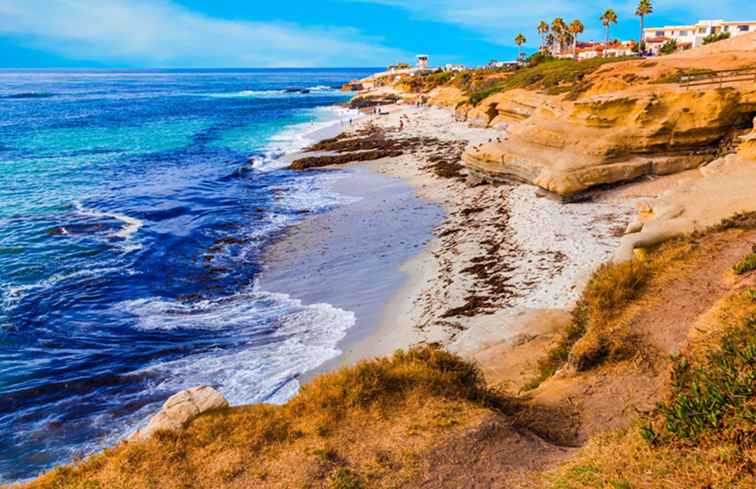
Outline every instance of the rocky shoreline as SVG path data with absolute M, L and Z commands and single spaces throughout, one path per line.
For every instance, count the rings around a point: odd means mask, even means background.
M 446 211 L 446 219 L 435 231 L 435 242 L 405 270 L 410 284 L 387 309 L 383 323 L 373 335 L 344 355 L 348 362 L 392 353 L 393 349 L 419 343 L 451 345 L 465 332 L 507 319 L 516 311 L 547 308 L 569 308 L 579 295 L 582 283 L 594 268 L 607 259 L 618 245 L 620 233 L 631 219 L 632 208 L 629 202 L 596 200 L 563 206 L 527 185 L 488 185 L 476 179 L 461 164 L 461 155 L 469 147 L 501 137 L 500 130 L 477 128 L 456 120 L 451 112 L 441 108 L 395 104 L 381 107 L 384 115 L 368 115 L 351 130 L 338 137 L 308 148 L 313 151 L 339 151 L 338 158 L 397 148 L 403 153 L 364 161 L 358 157 L 351 164 L 366 164 L 374 171 L 402 178 L 415 187 L 421 197 L 441 205 Z

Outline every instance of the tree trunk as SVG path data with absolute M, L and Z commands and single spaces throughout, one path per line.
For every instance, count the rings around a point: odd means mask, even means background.
M 645 49 L 643 49 L 643 43 L 644 23 L 644 15 L 640 15 L 640 25 L 641 31 L 640 29 L 639 49 L 638 51 L 640 55 L 643 55 L 643 51 L 645 51 Z
M 577 43 L 577 34 L 574 35 L 573 44 L 573 57 L 576 61 L 577 59 L 576 47 Z
M 607 25 L 606 42 L 604 47 L 604 51 L 603 55 L 605 59 L 606 58 L 608 57 L 608 46 L 610 35 L 610 29 L 609 25 Z

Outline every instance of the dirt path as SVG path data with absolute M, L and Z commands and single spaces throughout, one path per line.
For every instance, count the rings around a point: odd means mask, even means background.
M 656 359 L 662 359 L 680 352 L 687 342 L 692 326 L 700 316 L 713 306 L 733 286 L 726 281 L 726 273 L 739 260 L 750 252 L 756 240 L 756 230 L 743 233 L 727 232 L 705 237 L 695 245 L 700 250 L 695 250 L 696 258 L 686 262 L 684 266 L 666 279 L 652 285 L 649 291 L 644 295 L 651 298 L 629 324 L 631 333 L 636 334 L 642 339 L 648 354 L 656 355 Z
M 673 258 L 667 268 L 655 278 L 641 296 L 624 314 L 627 327 L 640 352 L 634 359 L 614 364 L 609 364 L 584 373 L 565 372 L 546 381 L 534 393 L 532 404 L 539 408 L 568 409 L 573 413 L 575 422 L 563 417 L 545 417 L 540 422 L 543 428 L 569 439 L 570 434 L 574 434 L 573 443 L 580 444 L 597 433 L 627 427 L 643 413 L 651 411 L 662 397 L 668 381 L 669 356 L 678 353 L 684 349 L 700 318 L 735 286 L 727 280 L 727 272 L 734 264 L 749 252 L 756 241 L 756 229 L 745 232 L 734 230 L 706 236 L 692 243 L 689 250 L 681 250 L 678 259 Z

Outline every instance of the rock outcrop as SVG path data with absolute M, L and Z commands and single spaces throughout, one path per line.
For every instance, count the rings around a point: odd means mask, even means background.
M 166 400 L 160 411 L 151 418 L 147 426 L 135 432 L 128 437 L 128 441 L 136 441 L 148 439 L 159 431 L 179 431 L 185 428 L 193 419 L 206 412 L 226 408 L 230 405 L 221 393 L 209 386 L 200 386 L 181 391 Z
M 756 211 L 756 159 L 750 154 L 751 148 L 749 147 L 735 155 L 729 155 L 701 168 L 699 178 L 687 182 L 672 189 L 642 209 L 635 221 L 630 224 L 614 257 L 615 261 L 630 260 L 638 249 L 647 248 L 675 237 L 696 231 L 702 231 L 738 214 L 752 213 Z
M 676 83 L 681 73 L 701 71 L 695 49 L 688 55 L 649 61 L 638 60 L 611 64 L 592 74 L 585 84 L 587 88 L 581 96 L 548 95 L 520 90 L 507 91 L 487 98 L 466 114 L 472 125 L 499 127 L 512 122 L 507 139 L 471 148 L 463 157 L 472 173 L 489 180 L 512 180 L 534 184 L 561 196 L 570 197 L 597 186 L 628 181 L 647 175 L 662 175 L 698 167 L 734 150 L 740 137 L 752 127 L 756 109 L 756 83 L 746 81 L 690 87 Z M 745 36 L 741 41 L 706 57 L 707 64 L 730 69 L 756 62 L 756 36 Z M 743 142 L 753 147 L 754 141 L 749 139 Z
M 534 184 L 562 196 L 570 196 L 599 185 L 629 181 L 648 174 L 663 175 L 697 167 L 716 158 L 721 144 L 751 125 L 756 109 L 756 86 L 748 87 L 685 91 L 678 87 L 656 88 L 643 93 L 617 93 L 597 95 L 585 100 L 570 102 L 543 95 L 539 106 L 522 122 L 512 127 L 506 140 L 486 144 L 471 149 L 464 156 L 465 164 L 475 172 L 491 179 L 510 179 Z M 491 121 L 510 117 L 511 109 L 500 112 L 497 105 L 487 101 L 488 115 L 498 114 Z

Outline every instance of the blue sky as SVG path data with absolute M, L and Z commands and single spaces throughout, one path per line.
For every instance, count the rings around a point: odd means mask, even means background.
M 604 38 L 598 18 L 606 8 L 614 8 L 621 20 L 612 32 L 621 38 L 638 37 L 638 19 L 632 15 L 637 0 L 178 0 L 0 0 L 0 67 L 211 67 L 380 66 L 403 60 L 410 60 L 419 52 L 429 54 L 433 64 L 458 63 L 481 64 L 493 59 L 513 59 L 518 51 L 512 40 L 518 32 L 525 33 L 531 50 L 537 47 L 538 37 L 535 27 L 540 19 L 549 21 L 559 15 L 570 21 L 579 17 L 588 29 L 581 39 Z M 693 22 L 697 20 L 722 18 L 740 20 L 743 13 L 756 13 L 752 0 L 654 0 L 656 12 L 648 21 L 649 25 Z

